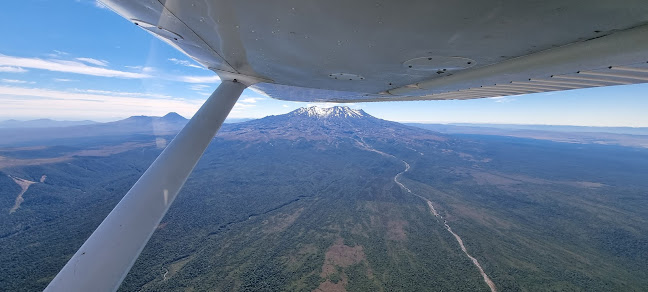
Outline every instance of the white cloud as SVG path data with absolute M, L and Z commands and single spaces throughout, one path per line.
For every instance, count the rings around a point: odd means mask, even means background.
M 105 68 L 108 64 L 107 61 L 90 58 L 77 58 L 74 60 L 63 60 L 58 58 L 46 59 L 9 56 L 0 54 L 0 72 L 11 72 L 15 73 L 28 72 L 22 67 L 56 72 L 71 73 L 95 76 L 134 79 L 152 78 L 153 77 L 150 73 L 158 71 L 154 68 L 145 66 L 125 66 L 139 72 L 131 72 Z M 164 80 L 189 83 L 215 83 L 220 81 L 219 75 L 199 76 L 191 75 L 181 76 L 165 74 L 162 72 L 157 72 L 154 77 Z
M 153 67 L 145 66 L 130 66 L 126 65 L 124 67 L 138 71 L 142 72 L 149 73 L 156 71 L 157 70 Z
M 104 67 L 108 65 L 108 62 L 104 60 L 99 60 L 91 58 L 86 58 L 82 57 L 80 58 L 76 58 L 76 60 L 95 65 Z
M 491 99 L 498 103 L 506 103 L 511 102 L 517 100 L 510 97 L 512 96 L 499 96 L 495 97 L 488 98 Z
M 283 106 L 282 104 L 282 107 L 287 108 L 290 106 L 284 104 Z
M 239 103 L 235 104 L 234 110 L 235 109 L 242 109 L 254 107 L 257 105 L 251 104 L 242 103 Z
M 245 96 L 243 96 L 239 98 L 239 99 L 232 110 L 233 117 L 237 116 L 238 114 L 247 113 L 246 110 L 248 110 L 257 106 L 255 102 L 266 99 L 264 98 Z
M 185 82 L 190 83 L 213 83 L 221 81 L 218 75 L 214 75 L 212 76 L 178 76 L 177 81 Z
M 213 86 L 202 84 L 194 84 L 189 86 L 189 89 L 193 91 L 203 91 L 208 89 L 212 87 Z
M 260 100 L 263 100 L 263 98 L 247 97 L 246 97 L 242 99 L 239 99 L 239 102 L 246 103 L 255 103 Z
M 6 66 L 0 66 L 0 72 L 17 73 L 23 73 L 28 71 L 20 67 Z
M 58 58 L 64 56 L 69 55 L 69 53 L 62 51 L 57 50 L 53 50 L 53 52 L 45 55 L 54 58 Z
M 0 55 L 0 66 L 9 66 L 22 67 L 45 70 L 59 72 L 72 73 L 96 76 L 126 78 L 148 78 L 152 76 L 145 74 L 121 71 L 98 67 L 90 66 L 80 62 L 54 59 L 45 60 L 37 58 L 30 58 L 16 57 L 4 55 Z
M 28 81 L 12 79 L 0 79 L 3 83 L 8 83 L 21 84 L 28 83 Z
M 144 114 L 161 115 L 174 111 L 184 116 L 191 117 L 197 110 L 203 102 L 202 100 L 190 100 L 155 94 L 105 91 L 96 90 L 74 91 L 63 91 L 46 89 L 0 86 L 0 110 L 0 116 L 9 117 L 38 117 L 87 118 L 97 120 L 104 120 L 119 117 Z
M 79 81 L 77 80 L 70 79 L 60 78 L 55 78 L 52 80 L 59 82 L 68 82 Z
M 83 93 L 96 94 L 112 96 L 138 97 L 143 97 L 161 99 L 172 99 L 173 97 L 165 94 L 151 93 L 130 92 L 116 91 L 99 90 L 91 89 L 74 89 L 71 91 L 76 92 Z
M 257 105 L 252 104 L 238 103 L 236 103 L 233 108 L 230 114 L 230 117 L 236 117 L 245 116 L 249 109 L 253 108 Z
M 182 60 L 175 58 L 170 58 L 168 60 L 178 65 L 180 65 L 188 67 L 203 69 L 206 69 L 202 66 L 200 66 L 195 64 L 191 62 L 186 60 Z
M 109 8 L 98 0 L 95 0 L 94 5 L 95 3 L 95 7 L 102 9 L 107 9 Z

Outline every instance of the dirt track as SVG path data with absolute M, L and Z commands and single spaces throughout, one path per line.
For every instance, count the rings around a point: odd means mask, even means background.
M 409 193 L 425 201 L 429 208 L 432 215 L 444 221 L 444 226 L 448 232 L 450 232 L 455 238 L 459 244 L 461 249 L 464 253 L 473 263 L 478 269 L 484 281 L 489 287 L 492 292 L 497 292 L 496 287 L 494 283 L 490 278 L 485 272 L 476 258 L 475 258 L 469 254 L 460 236 L 455 233 L 443 218 L 436 210 L 433 205 L 431 201 L 421 196 L 414 193 L 402 183 L 399 180 L 402 174 L 410 170 L 410 166 L 406 161 L 402 161 L 405 165 L 405 169 L 394 177 L 394 181 L 402 188 Z
M 437 218 L 444 221 L 444 226 L 448 232 L 450 232 L 455 238 L 460 246 L 461 249 L 464 253 L 473 263 L 478 269 L 484 281 L 489 287 L 492 292 L 497 292 L 496 287 L 494 283 L 485 272 L 476 258 L 475 258 L 469 254 L 460 236 L 455 233 L 434 207 L 431 201 L 419 195 L 414 193 L 400 181 L 400 177 L 405 173 L 410 170 L 410 166 L 405 160 L 400 160 L 405 164 L 405 169 L 394 176 L 394 182 L 407 192 L 425 201 L 430 209 L 431 214 Z M 378 153 L 385 156 L 398 159 L 393 155 L 380 151 L 372 147 L 361 138 L 361 140 L 357 142 L 361 149 Z M 425 155 L 415 150 L 421 155 Z
M 9 214 L 11 214 L 15 212 L 20 206 L 24 200 L 23 196 L 24 194 L 32 184 L 35 184 L 36 182 L 31 181 L 11 176 L 8 176 L 13 179 L 15 183 L 19 185 L 21 187 L 21 191 L 16 198 L 14 206 L 10 209 Z

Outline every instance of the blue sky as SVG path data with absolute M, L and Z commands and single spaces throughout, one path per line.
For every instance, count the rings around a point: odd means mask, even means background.
M 0 43 L 0 120 L 46 118 L 74 120 L 89 119 L 100 121 L 110 121 L 134 115 L 162 115 L 172 110 L 190 118 L 219 82 L 214 73 L 203 68 L 184 55 L 94 1 L 89 0 L 31 1 L 4 2 L 0 17 L 0 25 L 3 29 L 3 39 Z M 449 123 L 498 123 L 648 127 L 648 100 L 645 95 L 648 85 L 642 84 L 551 93 L 544 93 L 493 99 L 453 101 L 398 102 L 351 104 L 353 108 L 361 108 L 374 116 L 395 121 Z M 311 104 L 280 101 L 246 90 L 230 115 L 234 118 L 259 118 L 267 115 L 280 114 Z

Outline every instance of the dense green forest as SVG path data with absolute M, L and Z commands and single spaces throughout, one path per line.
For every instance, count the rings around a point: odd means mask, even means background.
M 498 291 L 640 291 L 648 287 L 648 180 L 648 150 L 613 146 L 571 144 L 490 136 L 433 136 L 393 123 L 364 124 L 354 129 L 337 132 L 327 125 L 330 138 L 319 139 L 303 134 L 271 136 L 273 118 L 227 126 L 214 140 L 124 282 L 119 291 L 381 291 L 490 291 L 474 265 L 462 252 L 455 238 L 444 228 L 444 221 L 432 216 L 424 200 L 401 189 L 394 179 L 407 162 L 411 167 L 399 180 L 416 194 L 430 200 L 497 286 Z M 160 152 L 151 136 L 133 136 L 40 149 L 3 149 L 0 156 L 26 159 L 59 157 L 64 153 L 134 141 L 140 146 L 105 156 L 76 155 L 61 162 L 0 168 L 0 291 L 29 291 L 42 290 Z M 21 188 L 12 177 L 33 181 L 17 211 L 9 213 Z M 257 130 L 259 140 L 240 134 L 246 126 Z M 379 135 L 391 131 L 402 135 Z

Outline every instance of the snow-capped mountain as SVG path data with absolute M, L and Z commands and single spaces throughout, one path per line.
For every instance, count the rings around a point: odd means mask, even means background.
M 290 114 L 298 116 L 299 115 L 304 115 L 309 117 L 324 118 L 329 118 L 333 117 L 340 118 L 358 118 L 363 117 L 367 115 L 364 111 L 352 109 L 348 107 L 344 106 L 338 106 L 326 108 L 314 106 L 310 107 L 300 108 L 290 113 Z
M 216 136 L 227 139 L 251 141 L 268 141 L 273 139 L 294 140 L 304 139 L 308 140 L 331 141 L 341 138 L 359 139 L 357 137 L 381 139 L 400 139 L 434 140 L 438 141 L 446 139 L 443 135 L 394 122 L 379 119 L 361 110 L 354 109 L 344 106 L 336 106 L 331 108 L 312 107 L 300 108 L 289 113 L 236 124 L 225 125 Z

